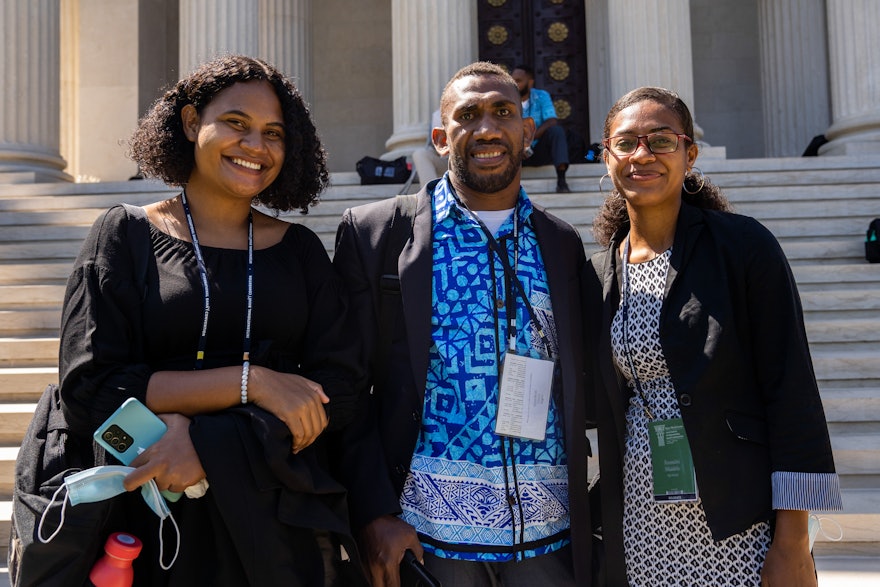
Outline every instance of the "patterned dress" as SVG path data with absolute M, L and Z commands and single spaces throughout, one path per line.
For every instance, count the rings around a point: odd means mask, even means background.
M 628 581 L 632 587 L 681 586 L 695 587 L 726 586 L 759 586 L 761 570 L 770 541 L 769 524 L 761 521 L 742 533 L 716 543 L 713 539 L 700 501 L 684 503 L 658 503 L 653 500 L 653 478 L 647 427 L 648 421 L 640 396 L 633 391 L 627 414 L 626 450 L 624 460 L 624 545 Z M 676 396 L 659 340 L 660 313 L 671 254 L 671 248 L 651 261 L 627 266 L 629 293 L 621 297 L 621 304 L 629 300 L 629 314 L 626 329 L 631 360 L 652 413 L 657 420 L 681 417 Z M 611 336 L 615 361 L 631 387 L 635 390 L 624 338 L 623 312 L 618 310 L 612 323 Z

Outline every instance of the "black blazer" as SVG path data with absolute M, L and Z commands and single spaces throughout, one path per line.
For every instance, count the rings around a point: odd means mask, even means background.
M 694 459 L 700 495 L 714 539 L 721 540 L 772 516 L 771 472 L 831 473 L 835 472 L 827 427 L 810 357 L 797 288 L 787 260 L 773 235 L 754 219 L 733 214 L 702 210 L 683 203 L 678 220 L 660 319 L 660 341 L 671 374 Z M 609 327 L 620 302 L 620 259 L 617 252 L 630 227 L 625 226 L 614 238 L 608 249 L 591 257 L 588 314 L 602 313 L 601 327 L 590 336 L 599 343 L 596 356 L 599 363 L 596 398 L 599 433 L 603 528 L 610 584 L 626 586 L 622 530 L 622 465 L 626 427 L 625 414 L 631 393 L 612 359 Z
M 432 207 L 426 187 L 419 192 L 411 236 L 398 259 L 399 299 L 392 298 L 392 314 L 380 324 L 380 304 L 383 282 L 388 290 L 389 279 L 382 279 L 389 224 L 394 210 L 394 198 L 346 210 L 338 230 L 334 263 L 349 288 L 356 327 L 365 343 L 363 361 L 370 366 L 355 423 L 346 432 L 344 456 L 340 462 L 340 474 L 348 486 L 353 526 L 359 528 L 381 515 L 400 513 L 399 499 L 418 436 L 423 407 L 431 341 Z M 587 266 L 582 243 L 574 228 L 535 205 L 531 220 L 544 257 L 558 334 L 566 447 L 568 456 L 570 506 L 575 565 L 579 585 L 589 585 L 591 538 L 587 492 L 586 393 L 582 287 Z M 377 364 L 376 353 L 380 328 L 392 330 L 390 355 L 385 364 Z

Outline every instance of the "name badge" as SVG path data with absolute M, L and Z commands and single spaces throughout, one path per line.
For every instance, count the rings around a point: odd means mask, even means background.
M 654 500 L 658 502 L 691 502 L 697 500 L 698 493 L 692 456 L 682 418 L 672 419 L 649 422 L 648 427 L 652 466 L 653 470 Z
M 504 360 L 499 391 L 499 402 L 495 428 L 496 434 L 523 438 L 540 441 L 545 438 L 554 372 L 554 361 L 521 356 L 511 352 L 507 352 Z

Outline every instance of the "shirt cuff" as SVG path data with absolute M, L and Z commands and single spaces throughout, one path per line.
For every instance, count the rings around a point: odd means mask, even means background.
M 838 477 L 836 473 L 814 473 L 777 471 L 772 473 L 771 479 L 772 485 L 773 510 L 806 510 L 839 511 L 843 509 L 842 499 Z

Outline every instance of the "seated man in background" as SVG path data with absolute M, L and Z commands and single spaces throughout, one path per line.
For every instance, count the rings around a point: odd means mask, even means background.
M 539 166 L 553 164 L 557 173 L 556 193 L 567 193 L 571 191 L 565 179 L 565 175 L 569 165 L 568 149 L 565 130 L 559 126 L 554 105 L 548 92 L 534 88 L 534 73 L 530 67 L 518 64 L 511 74 L 517 85 L 521 97 L 524 117 L 534 118 L 536 129 L 535 136 L 530 150 L 526 150 L 523 166 Z

